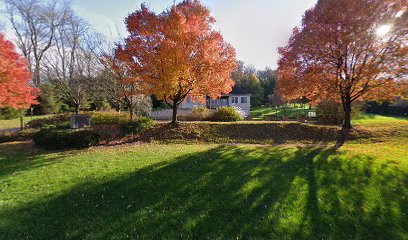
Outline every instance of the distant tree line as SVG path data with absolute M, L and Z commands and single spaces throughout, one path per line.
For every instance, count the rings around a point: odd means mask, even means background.
M 241 87 L 247 91 L 252 94 L 251 99 L 251 105 L 254 106 L 267 105 L 276 104 L 280 104 L 280 103 L 275 92 L 275 87 L 277 79 L 277 75 L 276 71 L 269 68 L 265 68 L 264 70 L 258 70 L 253 66 L 247 65 L 242 61 L 238 61 L 237 68 L 233 74 L 232 73 L 232 78 L 237 86 Z
M 279 105 L 283 104 L 282 100 L 279 96 L 275 91 L 275 87 L 277 80 L 277 71 L 270 68 L 266 68 L 263 70 L 257 70 L 254 66 L 245 64 L 243 61 L 238 61 L 237 64 L 236 70 L 233 72 L 231 77 L 234 82 L 235 86 L 239 86 L 251 94 L 251 106 L 272 105 Z M 161 107 L 165 107 L 165 104 L 154 96 L 152 96 L 153 104 L 155 108 Z
M 126 110 L 140 114 L 150 111 L 151 107 L 151 97 L 146 97 L 135 91 L 125 94 L 120 89 L 128 88 L 125 84 L 117 84 L 115 72 L 109 59 L 113 58 L 114 43 L 109 42 L 103 35 L 94 31 L 88 22 L 83 19 L 73 10 L 71 1 L 65 0 L 52 0 L 48 1 L 36 0 L 1 0 L 4 4 L 5 8 L 0 10 L 7 20 L 0 24 L 0 31 L 8 30 L 13 36 L 7 36 L 14 44 L 21 55 L 27 59 L 29 69 L 32 76 L 32 85 L 40 90 L 38 99 L 39 105 L 33 105 L 34 114 L 60 113 L 65 111 L 78 112 L 84 110 L 103 110 L 114 109 L 118 111 Z M 4 113 L 13 114 L 11 109 L 0 109 Z

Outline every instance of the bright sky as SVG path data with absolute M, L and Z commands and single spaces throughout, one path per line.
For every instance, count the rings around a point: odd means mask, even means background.
M 299 24 L 303 13 L 317 2 L 317 0 L 208 0 L 202 0 L 202 3 L 210 8 L 217 21 L 216 26 L 222 33 L 225 40 L 233 45 L 237 51 L 238 59 L 254 66 L 259 69 L 267 67 L 276 68 L 278 56 L 277 48 L 285 45 L 290 35 L 292 28 Z M 173 4 L 173 0 L 77 0 L 73 0 L 75 10 L 85 19 L 92 24 L 96 31 L 103 33 L 113 39 L 117 37 L 117 29 L 122 36 L 126 36 L 126 32 L 124 24 L 124 20 L 127 15 L 139 8 L 141 2 L 145 2 L 152 9 L 157 12 L 160 12 Z M 181 1 L 176 0 L 176 3 Z
M 235 47 L 239 59 L 260 69 L 267 67 L 276 68 L 278 57 L 277 48 L 285 45 L 290 35 L 292 28 L 300 23 L 302 15 L 305 11 L 313 6 L 318 0 L 209 0 L 202 0 L 202 3 L 210 8 L 217 21 L 216 26 L 222 33 L 225 39 Z M 115 37 L 118 29 L 122 36 L 126 35 L 125 27 L 123 22 L 126 16 L 140 7 L 141 0 L 74 0 L 75 10 L 92 24 L 96 30 Z M 173 4 L 173 0 L 146 0 L 146 4 L 156 12 L 160 12 Z M 176 0 L 176 3 L 181 1 Z

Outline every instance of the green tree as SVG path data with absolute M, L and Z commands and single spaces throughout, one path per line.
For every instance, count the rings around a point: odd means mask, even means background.
M 63 104 L 62 100 L 57 93 L 54 85 L 50 83 L 44 83 L 39 86 L 40 91 L 40 95 L 38 99 L 39 105 L 35 107 L 36 114 L 43 114 L 60 113 L 61 111 L 61 107 Z
M 251 99 L 251 105 L 256 106 L 258 106 L 262 104 L 264 99 L 264 89 L 261 82 L 255 74 L 252 74 L 247 77 L 246 77 L 242 83 L 242 87 L 246 90 L 252 94 Z
M 275 89 L 277 77 L 276 78 L 277 72 L 269 68 L 267 68 L 264 70 L 258 71 L 257 74 L 258 77 L 261 82 L 264 92 L 263 104 L 272 104 L 271 99 L 274 93 L 275 93 Z

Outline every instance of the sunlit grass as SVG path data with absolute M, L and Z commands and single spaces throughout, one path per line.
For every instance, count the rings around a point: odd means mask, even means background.
M 100 148 L 82 151 L 48 152 L 38 150 L 26 143 L 0 144 L 0 239 L 118 239 L 135 238 L 164 239 L 187 238 L 233 239 L 237 238 L 290 239 L 402 239 L 408 238 L 408 139 L 400 139 L 396 142 L 361 143 L 348 142 L 337 151 L 329 147 L 277 147 L 253 145 L 177 144 L 146 144 L 124 147 Z
M 261 106 L 257 107 L 251 107 L 251 116 L 255 119 L 262 119 L 266 116 L 271 115 L 275 116 L 280 117 L 283 115 L 282 111 L 283 111 L 281 107 L 275 108 L 276 107 L 266 106 Z M 302 115 L 304 116 L 309 111 L 309 107 L 310 106 L 306 105 L 302 108 L 298 104 L 295 108 L 291 106 L 286 109 L 286 111 L 285 116 L 290 117 L 295 117 L 298 115 Z
M 20 119 L 18 118 L 14 119 L 6 120 L 0 120 L 0 130 L 10 129 L 19 128 L 20 126 Z M 24 124 L 25 124 L 30 121 L 36 119 L 44 118 L 52 116 L 53 115 L 43 115 L 39 116 L 34 116 L 32 117 L 28 116 L 24 117 Z
M 0 144 L 0 239 L 116 239 L 141 238 L 147 239 L 275 239 L 408 239 L 408 123 L 407 119 L 370 115 L 363 115 L 354 122 L 356 137 L 368 132 L 371 137 L 349 141 L 338 149 L 333 148 L 335 142 L 325 141 L 321 144 L 301 145 L 289 140 L 290 145 L 270 146 L 265 145 L 192 143 L 188 138 L 179 140 L 184 144 L 167 143 L 157 143 L 112 147 L 104 147 L 78 151 L 50 152 L 37 149 L 30 143 L 16 143 Z M 245 138 L 262 135 L 268 130 L 276 135 L 278 131 L 264 122 L 242 122 L 237 124 L 226 123 L 221 125 L 231 136 L 244 142 Z M 191 131 L 190 135 L 205 134 L 192 127 L 199 123 L 183 124 L 173 131 Z M 254 134 L 246 133 L 247 125 L 261 132 Z M 208 123 L 208 129 L 214 129 L 217 123 Z M 231 134 L 234 128 L 238 135 Z M 282 137 L 280 143 L 286 143 Z
M 381 115 L 371 114 L 361 114 L 361 115 L 357 117 L 358 118 L 352 120 L 352 123 L 360 125 L 369 124 L 385 124 L 404 123 L 408 123 L 408 118 L 406 117 L 385 116 Z

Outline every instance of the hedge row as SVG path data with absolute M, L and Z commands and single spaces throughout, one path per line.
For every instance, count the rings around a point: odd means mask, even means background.
M 153 140 L 158 141 L 193 141 L 223 143 L 248 143 L 271 144 L 277 144 L 297 142 L 305 143 L 318 142 L 332 142 L 338 139 L 341 129 L 340 127 L 314 125 L 298 123 L 258 122 L 219 123 L 203 122 L 196 122 L 192 123 L 181 123 L 175 128 L 167 124 L 159 124 L 150 131 L 144 132 L 139 140 L 148 142 Z
M 33 139 L 36 145 L 46 149 L 51 149 L 55 150 L 57 149 L 76 148 L 85 148 L 97 145 L 99 143 L 100 135 L 96 131 L 90 130 L 64 130 L 46 129 L 42 129 L 34 135 Z
M 15 132 L 1 132 L 0 135 L 0 143 L 3 143 L 17 141 L 23 141 L 30 140 L 32 139 L 34 134 L 37 130 L 28 129 L 26 130 Z
M 200 107 L 194 108 L 190 114 L 184 116 L 180 116 L 178 119 L 182 121 L 204 121 L 225 122 L 234 122 L 243 120 L 243 116 L 239 113 L 235 107 L 229 107 L 225 106 L 223 107 L 218 108 L 211 113 L 212 112 L 208 109 L 203 107 Z
M 28 128 L 37 128 L 35 129 L 44 128 L 56 128 L 65 129 L 69 128 L 69 124 L 70 126 L 69 120 L 70 116 L 65 114 L 61 114 L 59 115 L 55 115 L 50 117 L 37 119 L 28 122 L 26 126 Z

